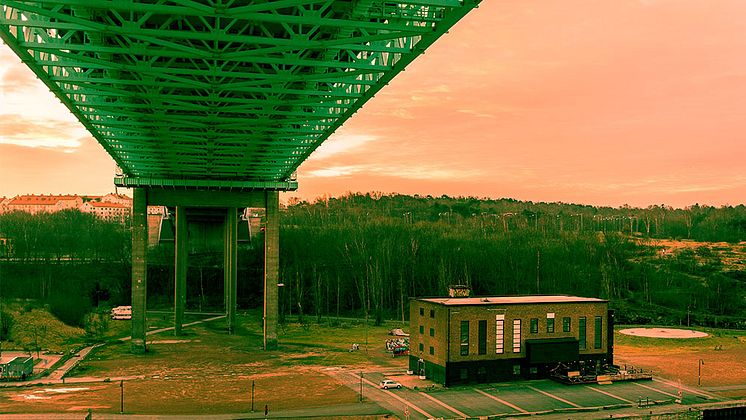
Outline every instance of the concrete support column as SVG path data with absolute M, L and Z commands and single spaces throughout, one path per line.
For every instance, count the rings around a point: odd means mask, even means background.
M 132 247 L 131 251 L 132 263 L 132 295 L 131 299 L 132 313 L 131 326 L 132 330 L 131 349 L 132 353 L 142 353 L 146 351 L 146 333 L 147 329 L 146 318 L 147 268 L 147 242 L 148 238 L 147 215 L 147 190 L 143 188 L 135 188 L 133 192 L 132 227 Z
M 278 298 L 279 256 L 279 193 L 276 191 L 265 191 L 266 224 L 265 229 L 265 262 L 264 271 L 265 275 L 264 280 L 264 350 L 277 350 Z
M 175 278 L 175 284 L 174 289 L 175 293 L 174 314 L 174 331 L 175 335 L 181 335 L 186 301 L 186 282 L 188 267 L 188 234 L 186 212 L 186 208 L 182 206 L 177 206 L 175 220 L 175 258 L 174 262 Z
M 228 331 L 231 335 L 234 333 L 236 325 L 237 280 L 237 208 L 233 207 L 227 209 L 225 220 L 224 241 L 224 273 L 225 309 Z

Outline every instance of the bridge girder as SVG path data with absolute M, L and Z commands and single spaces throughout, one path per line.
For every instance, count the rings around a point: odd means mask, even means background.
M 17 1 L 3 0 L 0 15 L 0 36 L 70 110 L 115 160 L 123 174 L 114 181 L 121 186 L 166 185 L 190 187 L 295 189 L 297 185 L 291 174 L 315 149 L 389 81 L 469 11 L 477 6 L 480 0 L 286 0 L 259 2 L 243 0 L 51 0 Z

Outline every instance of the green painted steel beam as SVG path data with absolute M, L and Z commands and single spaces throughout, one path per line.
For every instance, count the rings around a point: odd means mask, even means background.
M 115 186 L 128 188 L 139 187 L 158 187 L 181 188 L 193 188 L 237 190 L 264 190 L 293 191 L 297 189 L 298 185 L 297 181 L 285 181 L 281 182 L 263 181 L 235 181 L 192 179 L 177 179 L 125 177 L 117 177 L 115 180 Z
M 329 136 L 413 60 L 478 4 L 480 0 L 281 0 L 256 3 L 203 0 L 47 0 L 25 1 L 0 0 L 0 37 L 84 125 L 119 165 L 124 175 L 115 181 L 122 186 L 157 186 L 229 189 L 294 189 L 298 183 L 290 179 L 297 167 Z

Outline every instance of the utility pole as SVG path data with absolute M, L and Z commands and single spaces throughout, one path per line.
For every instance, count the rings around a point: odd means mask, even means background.
M 537 250 L 537 257 L 536 278 L 536 293 L 539 294 L 540 292 L 540 250 Z

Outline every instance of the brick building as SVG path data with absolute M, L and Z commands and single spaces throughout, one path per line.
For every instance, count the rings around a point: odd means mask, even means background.
M 91 201 L 82 204 L 80 211 L 93 214 L 97 217 L 104 220 L 123 222 L 130 217 L 131 210 L 131 206 L 129 207 L 123 204 L 110 202 Z
M 613 314 L 608 309 L 608 300 L 562 295 L 536 295 L 532 296 L 416 298 L 410 301 L 410 369 L 446 386 L 470 382 L 489 382 L 523 378 L 546 377 L 552 369 L 563 367 L 585 371 L 594 370 L 601 366 L 613 364 Z
M 51 213 L 66 209 L 79 208 L 83 203 L 82 197 L 75 195 L 19 195 L 10 200 L 5 206 L 4 210 L 9 212 L 14 211 L 21 211 L 33 214 L 42 213 Z
M 26 212 L 31 214 L 52 213 L 68 209 L 77 209 L 82 212 L 91 213 L 104 220 L 123 222 L 130 217 L 132 205 L 132 199 L 126 195 L 110 193 L 103 196 L 54 195 L 21 195 L 11 198 L 0 197 L 0 214 L 16 211 Z

